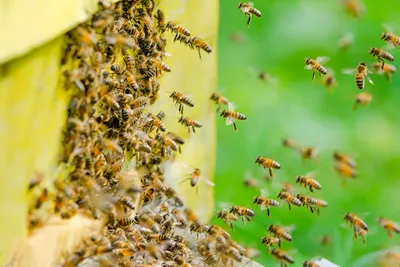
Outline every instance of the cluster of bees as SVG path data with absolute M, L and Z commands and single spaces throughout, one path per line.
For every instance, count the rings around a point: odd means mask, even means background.
M 185 140 L 173 132 L 168 132 L 163 122 L 166 115 L 161 111 L 155 114 L 148 112 L 148 107 L 159 99 L 160 87 L 158 80 L 164 73 L 173 71 L 163 61 L 169 54 L 166 50 L 166 34 L 174 34 L 173 39 L 198 52 L 201 59 L 201 52 L 212 53 L 212 48 L 203 39 L 191 35 L 189 30 L 175 22 L 166 20 L 163 12 L 155 7 L 154 0 L 127 0 L 113 3 L 103 0 L 100 4 L 100 10 L 92 18 L 67 34 L 62 63 L 65 87 L 71 95 L 66 126 L 63 136 L 63 149 L 60 161 L 60 173 L 50 186 L 42 182 L 44 175 L 38 174 L 29 185 L 29 191 L 37 197 L 28 213 L 28 228 L 31 233 L 46 223 L 47 219 L 54 214 L 66 220 L 77 214 L 83 214 L 97 220 L 105 220 L 103 231 L 81 241 L 76 249 L 64 256 L 61 266 L 79 266 L 84 260 L 95 259 L 102 266 L 200 266 L 207 265 L 218 266 L 244 261 L 244 257 L 252 257 L 257 253 L 253 250 L 244 248 L 231 239 L 229 234 L 219 226 L 203 224 L 192 210 L 184 206 L 184 200 L 165 181 L 162 163 L 174 158 L 174 154 L 180 152 Z M 170 94 L 171 101 L 178 109 L 180 116 L 178 123 L 192 132 L 202 127 L 201 123 L 184 115 L 184 109 L 194 107 L 195 103 L 186 95 L 175 91 Z M 233 119 L 246 119 L 230 109 L 221 112 L 221 116 L 236 127 Z M 201 176 L 201 170 L 196 167 L 190 175 L 190 184 L 195 187 Z M 215 93 L 211 99 L 220 105 L 230 102 Z M 136 170 L 128 170 L 127 165 L 133 164 Z

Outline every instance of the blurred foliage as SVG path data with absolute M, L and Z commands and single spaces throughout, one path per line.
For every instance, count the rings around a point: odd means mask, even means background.
M 282 247 L 294 257 L 298 267 L 304 260 L 317 256 L 322 256 L 341 266 L 376 266 L 377 255 L 372 253 L 399 245 L 400 236 L 395 236 L 391 241 L 376 221 L 377 216 L 384 216 L 400 222 L 399 190 L 400 132 L 399 92 L 400 78 L 396 73 L 390 83 L 383 76 L 371 75 L 376 86 L 367 83 L 365 90 L 374 95 L 369 107 L 360 107 L 356 112 L 352 110 L 355 95 L 360 92 L 355 83 L 354 76 L 342 74 L 343 68 L 355 68 L 360 61 L 364 61 L 369 65 L 376 61 L 367 53 L 370 47 L 386 47 L 379 35 L 384 31 L 383 22 L 391 25 L 396 33 L 400 34 L 399 0 L 363 1 L 368 11 L 362 18 L 354 18 L 345 12 L 340 0 L 299 0 L 273 1 L 254 1 L 254 6 L 262 12 L 262 18 L 253 17 L 250 28 L 246 24 L 246 18 L 232 1 L 221 1 L 220 16 L 219 59 L 219 91 L 236 104 L 236 110 L 247 115 L 247 121 L 237 121 L 239 131 L 235 132 L 232 126 L 226 127 L 222 118 L 218 118 L 218 149 L 216 173 L 216 209 L 226 208 L 233 204 L 249 207 L 256 212 L 255 219 L 244 227 L 239 220 L 231 234 L 244 244 L 258 248 L 263 254 L 257 260 L 267 266 L 279 266 L 261 243 L 261 238 L 265 235 L 268 224 L 295 225 L 292 243 L 283 242 Z M 286 203 L 279 208 L 271 208 L 271 219 L 252 202 L 254 196 L 259 195 L 261 187 L 274 199 L 280 189 L 279 185 L 285 182 L 295 183 L 295 176 L 316 170 L 316 179 L 322 184 L 322 190 L 313 194 L 297 185 L 296 191 L 327 200 L 330 206 L 322 209 L 319 217 L 305 208 L 293 208 L 289 211 Z M 339 84 L 330 94 L 317 74 L 315 82 L 311 83 L 311 72 L 304 69 L 304 58 L 326 56 L 332 59 L 325 66 L 334 70 Z M 348 182 L 344 187 L 333 167 L 332 153 L 335 149 L 356 158 L 360 178 Z M 361 240 L 354 241 L 351 227 L 343 223 L 344 212 L 353 212 L 361 216 L 370 227 L 365 246 Z M 316 146 L 320 151 L 319 162 L 302 160 L 298 154 L 282 146 L 282 138 L 291 138 L 305 146 Z M 272 158 L 281 163 L 282 169 L 275 171 L 275 178 L 270 183 L 264 178 L 268 173 L 253 162 L 260 155 Z M 336 43 L 347 32 L 354 34 L 354 44 L 346 51 L 341 51 Z M 261 185 L 258 189 L 245 188 L 242 183 L 246 172 L 256 176 Z M 262 70 L 275 77 L 269 81 L 259 80 L 258 75 Z M 331 237 L 331 243 L 323 247 L 320 241 L 323 234 Z M 243 37 L 243 42 L 232 41 L 232 35 Z M 212 222 L 228 227 L 215 216 Z M 400 56 L 400 52 L 394 48 L 392 52 L 396 59 Z

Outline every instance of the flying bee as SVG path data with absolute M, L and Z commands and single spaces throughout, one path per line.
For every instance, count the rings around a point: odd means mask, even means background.
M 225 251 L 225 255 L 226 255 L 230 258 L 238 262 L 241 262 L 242 261 L 242 257 L 241 253 L 235 248 L 233 247 L 227 247 L 229 248 Z
M 364 15 L 366 11 L 366 9 L 363 3 L 362 4 L 362 0 L 342 0 L 343 7 L 344 7 L 346 12 L 350 15 L 358 18 Z
M 346 74 L 354 74 L 355 72 L 355 78 L 356 84 L 357 86 L 360 90 L 364 88 L 365 84 L 365 77 L 373 86 L 374 84 L 374 83 L 370 77 L 369 79 L 368 73 L 370 73 L 367 68 L 367 67 L 366 63 L 362 62 L 360 62 L 356 69 L 347 69 L 343 70 L 343 73 Z
M 190 180 L 190 184 L 192 187 L 196 187 L 196 194 L 198 191 L 198 183 L 201 178 L 202 178 L 201 174 L 201 170 L 199 168 L 195 168 L 190 175 L 190 177 L 183 180 L 182 182 L 184 182 L 189 179 Z M 211 186 L 215 186 L 215 184 L 210 181 L 209 180 L 204 178 L 205 182 L 209 185 Z
M 302 185 L 307 188 L 308 187 L 311 192 L 314 192 L 313 189 L 320 190 L 321 190 L 321 185 L 314 179 L 310 177 L 302 175 L 300 175 L 296 177 L 296 183 L 298 183 L 301 185 Z
M 204 40 L 198 37 L 193 37 L 189 39 L 189 42 L 190 46 L 198 50 L 198 53 L 201 60 L 201 56 L 200 49 L 204 51 L 209 54 L 212 53 L 212 49 L 210 45 Z
M 118 222 L 119 225 L 124 226 L 128 226 L 134 223 L 135 221 L 136 220 L 132 217 L 125 217 L 121 219 Z
M 258 183 L 257 179 L 250 177 L 246 177 L 243 182 L 244 186 L 245 186 L 249 188 L 254 188 L 258 187 L 259 183 Z
M 184 106 L 185 105 L 190 107 L 194 107 L 194 103 L 189 97 L 184 95 L 181 93 L 175 91 L 170 94 L 170 99 L 171 97 L 174 103 L 175 101 L 175 105 L 178 105 L 180 114 L 183 114 Z
M 291 210 L 291 204 L 292 204 L 299 207 L 303 203 L 300 200 L 290 193 L 285 191 L 280 191 L 277 197 L 282 200 L 287 202 L 289 207 L 289 210 Z
M 217 112 L 219 112 L 221 105 L 232 106 L 232 104 L 227 98 L 220 94 L 216 92 L 211 95 L 210 100 L 212 100 L 217 106 Z
M 390 82 L 391 81 L 391 77 L 395 72 L 396 74 L 397 69 L 395 66 L 388 63 L 387 63 L 382 66 L 383 64 L 380 62 L 376 62 L 378 63 L 374 63 L 372 66 L 373 69 L 375 74 L 384 75 L 386 79 Z
M 271 169 L 280 169 L 281 167 L 281 166 L 278 162 L 268 158 L 262 156 L 258 156 L 256 159 L 255 163 L 259 164 L 260 165 L 265 169 L 269 168 L 269 175 L 272 177 L 274 177 L 273 170 Z
M 242 218 L 243 225 L 244 224 L 246 224 L 244 218 L 246 218 L 246 220 L 250 222 L 251 221 L 251 217 L 254 217 L 255 215 L 254 211 L 251 210 L 251 209 L 244 207 L 236 206 L 232 206 L 230 209 L 229 213 L 231 213 L 237 216 Z
M 370 93 L 366 92 L 363 92 L 356 95 L 355 102 L 353 106 L 353 110 L 355 111 L 358 107 L 360 105 L 368 105 L 372 100 L 372 95 Z
M 171 138 L 178 146 L 179 153 L 181 153 L 181 146 L 179 145 L 183 145 L 185 143 L 184 139 L 180 137 L 174 133 L 170 132 L 168 132 L 167 135 L 167 137 Z
M 228 126 L 232 124 L 233 124 L 235 131 L 237 131 L 237 127 L 235 121 L 236 120 L 245 120 L 247 119 L 245 115 L 234 111 L 229 109 L 227 110 L 222 110 L 220 114 L 220 116 L 224 118 L 226 121 L 226 125 Z
M 192 128 L 193 133 L 195 133 L 195 128 L 201 128 L 202 126 L 203 125 L 199 122 L 188 117 L 181 116 L 179 119 L 178 123 L 182 124 L 182 125 L 187 127 L 188 128 L 188 132 L 189 134 Z
M 354 233 L 354 238 L 357 240 L 359 236 L 361 236 L 363 240 L 364 245 L 366 242 L 366 240 L 367 230 L 363 229 L 357 225 L 354 225 L 353 229 Z
M 354 39 L 353 35 L 350 33 L 346 33 L 339 39 L 338 44 L 339 48 L 342 50 L 346 50 L 351 46 L 353 45 Z
M 384 60 L 390 61 L 390 62 L 394 61 L 394 57 L 388 52 L 382 49 L 378 48 L 372 48 L 369 50 L 369 54 L 370 54 L 378 59 L 378 61 L 382 62 L 382 69 L 384 68 L 384 64 L 385 64 Z
M 273 256 L 281 263 L 281 267 L 287 267 L 287 263 L 289 263 L 293 264 L 294 262 L 293 258 L 286 253 L 286 252 L 282 250 L 277 248 L 273 248 L 271 252 L 269 253 Z
M 190 31 L 182 26 L 171 21 L 168 21 L 166 25 L 166 29 L 168 29 L 172 32 L 178 33 L 182 34 L 186 36 L 190 36 Z
M 302 266 L 305 267 L 319 267 L 321 266 L 317 264 L 312 261 L 304 261 Z
M 221 210 L 220 212 L 219 210 L 217 217 L 221 219 L 233 229 L 234 228 L 232 222 L 238 220 L 238 216 L 229 212 L 225 210 Z
M 391 44 L 396 47 L 400 46 L 400 37 L 390 32 L 383 32 L 381 35 L 381 39 L 390 44 Z
M 112 45 L 124 46 L 129 48 L 133 48 L 138 50 L 140 49 L 138 46 L 131 37 L 122 34 L 114 33 L 106 33 L 104 36 L 104 40 L 105 40 L 107 44 Z
M 319 152 L 315 147 L 300 147 L 299 150 L 300 150 L 300 154 L 303 159 L 307 159 L 318 160 L 318 156 Z
M 322 65 L 330 60 L 330 58 L 326 57 L 320 57 L 322 56 L 318 57 L 315 60 L 310 58 L 306 58 L 305 63 L 305 69 L 312 71 L 312 81 L 314 81 L 315 76 L 315 72 L 319 72 L 318 73 L 322 78 L 322 75 L 326 75 L 327 73 L 327 69 L 323 66 Z
M 257 17 L 262 17 L 262 13 L 260 11 L 253 7 L 253 5 L 249 3 L 244 2 L 240 2 L 238 7 L 247 17 L 248 15 L 247 26 L 250 27 L 251 19 L 252 15 L 256 16 Z
M 314 198 L 300 194 L 296 194 L 298 195 L 296 197 L 302 202 L 303 206 L 305 206 L 310 209 L 310 210 L 313 214 L 315 209 L 316 212 L 318 216 L 319 214 L 319 207 L 324 207 L 328 206 L 328 203 L 326 201 Z
M 357 167 L 356 164 L 355 160 L 350 157 L 349 156 L 339 152 L 335 151 L 333 154 L 333 157 L 335 161 L 341 162 L 345 164 L 351 166 L 349 167 L 355 168 Z
M 153 16 L 156 18 L 157 22 L 157 27 L 158 31 L 162 34 L 164 33 L 166 29 L 165 16 L 163 12 L 159 9 L 157 11 L 157 15 Z
M 275 244 L 279 246 L 280 248 L 281 246 L 280 238 L 271 236 L 264 236 L 262 239 L 262 244 L 268 247 L 268 251 L 270 252 L 272 245 Z
M 158 131 L 166 132 L 166 128 L 161 119 L 160 119 L 156 116 L 150 113 L 146 120 L 146 124 L 145 124 L 148 128 L 150 133 L 152 131 L 153 127 L 155 127 L 158 133 Z
M 44 174 L 42 173 L 37 173 L 34 178 L 30 181 L 28 187 L 28 191 L 32 190 L 35 187 L 39 185 L 42 181 L 44 177 Z
M 332 87 L 337 86 L 338 84 L 332 70 L 328 70 L 327 73 L 327 74 L 323 79 L 322 81 L 324 85 L 328 90 L 330 92 L 332 92 Z
M 294 148 L 298 146 L 297 144 L 294 140 L 290 139 L 283 139 L 282 143 L 284 147 L 293 148 Z
M 400 234 L 400 225 L 395 222 L 387 219 L 383 217 L 378 217 L 377 221 L 388 233 L 388 235 L 391 239 L 393 236 L 393 232 Z
M 341 175 L 345 177 L 350 177 L 354 179 L 357 178 L 358 174 L 355 168 L 345 163 L 338 161 L 337 160 L 334 164 L 334 167 L 337 172 Z M 345 182 L 344 180 L 343 182 Z
M 265 209 L 267 210 L 267 214 L 269 218 L 270 216 L 269 206 L 270 207 L 279 207 L 280 203 L 277 201 L 273 199 L 268 198 L 263 196 L 255 196 L 254 199 L 253 203 L 260 206 L 262 210 Z
M 39 209 L 42 205 L 43 203 L 47 201 L 49 196 L 47 188 L 44 188 L 42 191 L 42 192 L 39 197 L 38 197 L 35 205 L 35 209 Z
M 269 225 L 268 229 L 266 230 L 276 237 L 281 238 L 279 239 L 284 239 L 290 242 L 292 241 L 292 237 L 290 233 L 290 227 L 283 227 L 275 225 Z
M 111 71 L 117 74 L 121 74 L 124 70 L 121 66 L 122 65 L 120 65 L 116 63 L 115 63 L 111 65 L 110 68 Z
M 345 213 L 344 220 L 347 222 L 351 224 L 355 232 L 355 228 L 356 226 L 366 231 L 368 231 L 368 227 L 366 223 L 361 219 L 359 217 L 352 213 Z

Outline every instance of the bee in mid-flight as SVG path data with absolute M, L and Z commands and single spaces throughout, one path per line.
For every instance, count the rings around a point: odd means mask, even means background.
M 296 183 L 300 183 L 298 184 L 305 186 L 303 187 L 308 187 L 311 192 L 314 192 L 313 189 L 320 190 L 321 190 L 321 186 L 319 182 L 318 182 L 314 179 L 310 177 L 302 175 L 298 175 L 296 179 Z
M 388 52 L 382 49 L 378 48 L 372 48 L 369 50 L 369 54 L 370 54 L 378 59 L 378 61 L 382 62 L 382 67 L 381 67 L 383 70 L 385 62 L 383 61 L 386 60 L 392 62 L 394 61 L 394 57 Z
M 302 204 L 302 202 L 296 197 L 290 193 L 286 191 L 280 191 L 277 197 L 282 200 L 287 202 L 288 204 L 289 210 L 291 210 L 291 204 L 296 205 L 294 206 L 300 207 Z
M 299 199 L 303 204 L 303 206 L 305 206 L 310 209 L 310 210 L 313 214 L 315 210 L 318 216 L 319 214 L 319 207 L 327 207 L 328 205 L 328 203 L 326 201 L 307 196 L 301 194 L 297 194 L 297 199 Z
M 383 65 L 381 62 L 377 62 L 372 65 L 372 69 L 373 68 L 375 74 L 384 75 L 386 79 L 390 82 L 391 81 L 391 77 L 395 72 L 396 74 L 397 69 L 394 65 L 387 63 L 382 66 Z
M 360 235 L 364 237 L 365 237 L 366 234 L 368 230 L 368 226 L 367 225 L 364 221 L 354 214 L 350 213 L 345 213 L 344 220 L 352 225 L 354 233 L 355 238 L 356 238 Z
M 280 203 L 276 200 L 272 199 L 262 196 L 255 196 L 254 199 L 253 203 L 260 206 L 262 210 L 265 209 L 267 210 L 267 214 L 269 218 L 270 216 L 269 206 L 270 207 L 279 207 Z
M 234 106 L 227 98 L 222 95 L 218 93 L 213 93 L 210 98 L 210 100 L 214 101 L 217 106 L 217 112 L 219 112 L 221 105 L 226 105 L 228 108 L 229 109 L 233 110 L 234 109 L 233 106 Z
M 238 112 L 233 111 L 232 109 L 227 109 L 229 110 L 222 110 L 220 114 L 220 116 L 224 118 L 226 121 L 226 125 L 230 125 L 233 124 L 235 131 L 237 131 L 237 127 L 235 121 L 236 120 L 245 120 L 247 119 L 245 115 Z
M 396 47 L 400 46 L 400 37 L 390 32 L 383 32 L 381 35 L 381 39 L 388 43 L 389 43 Z
M 175 91 L 170 94 L 170 98 L 172 98 L 175 103 L 175 105 L 178 105 L 178 107 L 180 114 L 183 114 L 184 109 L 184 105 L 191 107 L 194 107 L 194 103 L 189 97 L 184 95 L 181 93 Z
M 292 241 L 292 237 L 290 233 L 291 227 L 273 225 L 269 225 L 269 226 L 267 229 L 268 233 L 269 232 L 276 237 L 281 238 L 279 239 L 284 239 L 290 242 Z
M 363 92 L 356 95 L 355 102 L 353 106 L 353 110 L 355 111 L 358 107 L 360 105 L 368 105 L 372 100 L 372 95 L 368 92 Z
M 225 210 L 221 210 L 220 212 L 219 210 L 217 217 L 221 219 L 233 229 L 233 221 L 237 221 L 238 219 L 238 217 L 236 215 Z
M 345 177 L 350 177 L 354 179 L 357 178 L 358 174 L 356 168 L 356 163 L 353 159 L 346 155 L 342 153 L 336 152 L 333 153 L 334 163 L 334 167 L 337 172 L 341 175 Z M 345 182 L 345 180 L 342 181 Z
M 324 85 L 328 90 L 330 92 L 332 92 L 332 87 L 333 87 L 339 84 L 337 82 L 335 77 L 332 71 L 328 71 L 327 75 L 324 77 L 323 81 L 322 81 Z
M 365 77 L 372 85 L 374 84 L 372 80 L 368 75 L 369 72 L 367 67 L 366 63 L 362 62 L 354 69 L 347 69 L 343 70 L 344 75 L 345 74 L 354 75 L 355 73 L 355 78 L 356 84 L 357 86 L 360 90 L 364 88 L 365 84 Z
M 262 244 L 268 247 L 268 249 L 269 253 L 273 244 L 277 244 L 280 248 L 281 246 L 280 238 L 271 236 L 264 236 L 262 239 Z
M 393 237 L 393 233 L 395 233 L 400 234 L 400 225 L 395 222 L 387 219 L 383 217 L 379 217 L 377 220 L 380 225 L 388 232 L 388 236 L 391 238 Z
M 302 266 L 305 267 L 319 267 L 321 266 L 317 264 L 312 261 L 304 261 Z
M 256 16 L 257 17 L 261 17 L 262 15 L 260 11 L 253 7 L 253 5 L 249 3 L 244 2 L 240 2 L 238 7 L 247 17 L 248 15 L 247 26 L 250 27 L 251 19 L 252 15 Z
M 251 210 L 251 209 L 244 207 L 236 206 L 232 206 L 229 212 L 237 216 L 242 218 L 243 225 L 245 222 L 244 218 L 246 218 L 246 220 L 250 222 L 251 221 L 251 217 L 254 217 L 255 215 L 254 211 Z
M 269 168 L 269 173 L 271 177 L 275 177 L 274 176 L 272 169 L 280 169 L 281 167 L 281 166 L 278 162 L 268 158 L 262 156 L 258 156 L 256 159 L 255 163 L 259 164 L 260 165 L 265 169 Z
M 293 264 L 294 262 L 293 258 L 286 253 L 286 252 L 282 250 L 277 248 L 273 248 L 271 252 L 269 253 L 273 256 L 279 261 L 280 261 L 281 267 L 287 267 L 288 262 L 289 263 Z
M 330 60 L 330 58 L 326 57 L 317 57 L 315 60 L 311 58 L 306 58 L 305 63 L 305 69 L 312 71 L 312 81 L 314 81 L 315 77 L 315 72 L 319 72 L 318 73 L 322 78 L 322 75 L 326 75 L 327 73 L 327 69 L 323 66 L 322 65 Z
M 362 0 L 342 0 L 342 3 L 347 13 L 349 13 L 351 16 L 359 18 L 360 17 L 364 15 L 366 11 L 366 9 L 363 3 L 362 4 Z
M 205 183 L 211 186 L 215 186 L 215 184 L 207 179 L 203 178 L 201 174 L 201 170 L 199 168 L 195 168 L 192 173 L 191 173 L 189 178 L 183 180 L 183 182 L 189 179 L 190 179 L 190 184 L 192 187 L 196 187 L 196 194 L 198 191 L 198 183 L 201 178 L 205 180 L 203 181 L 207 182 Z
M 203 125 L 199 122 L 192 119 L 188 117 L 185 117 L 181 116 L 178 122 L 183 125 L 187 127 L 188 129 L 189 134 L 191 130 L 195 133 L 195 128 L 201 128 L 202 126 Z

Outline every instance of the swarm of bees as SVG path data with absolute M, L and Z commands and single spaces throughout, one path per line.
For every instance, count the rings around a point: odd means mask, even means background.
M 211 54 L 213 49 L 204 39 L 195 36 L 186 28 L 173 21 L 166 21 L 164 13 L 157 8 L 153 0 L 129 1 L 125 0 L 112 4 L 102 0 L 100 11 L 88 22 L 82 24 L 67 34 L 62 62 L 65 86 L 71 93 L 67 122 L 63 135 L 63 149 L 60 161 L 68 174 L 57 180 L 49 187 L 42 184 L 43 175 L 39 174 L 29 183 L 28 190 L 38 196 L 29 210 L 27 222 L 29 233 L 47 223 L 43 214 L 55 214 L 63 219 L 68 219 L 79 213 L 97 220 L 105 219 L 105 225 L 101 234 L 81 241 L 76 250 L 63 258 L 62 266 L 76 266 L 86 259 L 98 255 L 101 266 L 212 266 L 231 266 L 243 262 L 245 257 L 255 256 L 260 253 L 244 248 L 231 239 L 229 233 L 219 226 L 202 223 L 193 211 L 184 206 L 184 200 L 166 182 L 161 164 L 174 158 L 175 153 L 180 152 L 185 140 L 172 132 L 168 132 L 163 122 L 165 115 L 162 111 L 156 114 L 148 113 L 147 108 L 158 100 L 161 90 L 158 80 L 164 73 L 174 71 L 162 61 L 170 54 L 166 51 L 167 43 L 165 35 L 167 31 L 174 34 L 173 41 L 177 41 L 198 52 L 201 60 L 201 51 Z M 329 206 L 327 201 L 295 192 L 291 183 L 283 185 L 276 198 L 260 195 L 254 197 L 253 204 L 258 206 L 270 216 L 270 207 L 281 207 L 280 201 L 287 202 L 290 211 L 292 205 L 308 209 L 319 216 L 320 209 Z M 295 262 L 288 252 L 281 249 L 281 241 L 292 242 L 291 230 L 281 226 L 272 224 L 267 227 L 267 234 L 261 238 L 261 243 L 268 248 L 268 252 L 284 266 Z M 187 128 L 190 133 L 203 126 L 200 122 L 184 115 L 184 107 L 194 107 L 195 103 L 190 97 L 174 90 L 170 96 L 180 115 L 177 122 Z M 219 115 L 237 131 L 236 120 L 246 120 L 247 116 L 236 111 L 232 102 L 216 91 L 209 98 L 217 107 L 217 112 L 226 105 Z M 328 89 L 337 84 L 335 76 L 323 65 L 329 61 L 329 57 L 305 58 L 305 69 L 312 71 L 312 82 L 319 75 Z M 234 223 L 240 219 L 244 225 L 258 215 L 251 209 L 243 206 L 233 205 L 228 209 L 219 211 L 216 216 L 234 230 Z M 394 58 L 390 53 L 380 48 L 371 48 L 369 53 L 379 61 L 371 66 L 375 73 L 384 75 L 389 80 L 396 71 L 396 67 L 384 61 L 393 62 Z M 338 152 L 333 152 L 334 167 L 341 176 L 354 179 L 358 176 L 356 162 L 348 156 Z M 345 213 L 344 220 L 352 225 L 355 240 L 361 236 L 365 244 L 368 231 L 368 225 L 354 213 Z M 362 90 L 365 85 L 365 78 L 372 84 L 366 62 L 360 62 L 356 68 L 345 72 L 355 74 L 356 86 Z M 318 160 L 318 150 L 313 147 L 298 146 L 293 140 L 285 139 L 283 143 L 285 147 L 296 148 L 303 159 Z M 310 175 L 298 175 L 294 182 L 312 193 L 322 190 L 322 185 Z M 274 170 L 282 169 L 280 163 L 271 158 L 257 156 L 255 163 L 268 170 L 269 176 L 274 177 Z M 380 216 L 376 221 L 390 236 L 400 233 L 400 226 L 395 222 Z M 250 26 L 252 16 L 261 17 L 261 12 L 248 3 L 241 1 L 238 8 L 248 17 L 246 25 Z M 348 0 L 343 2 L 349 13 L 359 17 L 363 12 L 358 1 Z M 356 96 L 355 110 L 359 105 L 366 105 L 372 101 L 372 94 L 364 92 Z M 386 31 L 380 38 L 396 47 L 400 45 L 400 37 Z M 189 177 L 190 183 L 197 191 L 201 173 L 200 168 L 194 168 Z M 131 156 L 137 170 L 128 172 L 123 171 L 124 162 Z M 187 241 L 181 234 L 189 230 L 195 241 Z M 244 184 L 249 187 L 258 187 L 257 183 L 249 178 Z M 302 266 L 319 266 L 311 261 L 305 261 Z

